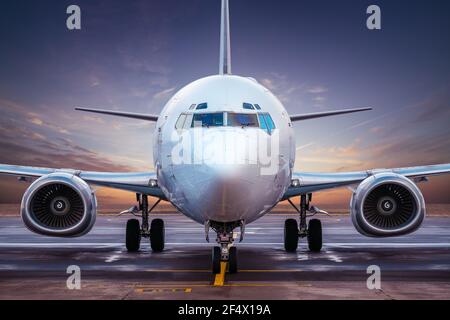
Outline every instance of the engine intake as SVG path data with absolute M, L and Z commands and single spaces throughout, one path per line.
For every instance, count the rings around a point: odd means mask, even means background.
M 94 224 L 96 215 L 96 199 L 94 194 L 88 184 L 80 178 L 71 174 L 59 172 L 47 175 L 40 178 L 33 183 L 27 190 L 24 195 L 22 200 L 21 213 L 24 224 L 32 231 L 43 235 L 65 237 L 74 237 L 83 235 L 91 230 Z
M 352 221 L 356 229 L 363 235 L 375 237 L 384 237 L 404 235 L 412 232 L 419 228 L 425 216 L 425 202 L 422 194 L 416 185 L 409 179 L 394 173 L 389 172 L 387 173 L 378 173 L 364 180 L 358 187 L 353 194 L 350 205 Z

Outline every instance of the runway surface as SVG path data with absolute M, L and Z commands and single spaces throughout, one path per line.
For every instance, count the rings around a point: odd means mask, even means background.
M 269 215 L 247 226 L 244 242 L 237 243 L 240 273 L 226 274 L 221 279 L 210 272 L 210 249 L 214 244 L 215 234 L 210 233 L 211 244 L 205 242 L 203 227 L 178 214 L 163 215 L 153 214 L 153 218 L 162 217 L 166 225 L 166 250 L 161 253 L 152 253 L 147 239 L 143 239 L 139 253 L 127 253 L 123 242 L 127 217 L 99 216 L 94 229 L 85 237 L 68 239 L 44 237 L 33 234 L 26 229 L 19 218 L 11 217 L 0 218 L 0 299 L 178 299 L 450 299 L 450 218 L 440 217 L 428 217 L 419 231 L 404 237 L 384 239 L 362 237 L 353 227 L 348 216 L 322 217 L 324 245 L 323 252 L 314 254 L 307 251 L 305 239 L 301 240 L 298 253 L 286 253 L 283 248 L 283 230 L 284 220 L 296 216 L 279 214 Z M 81 271 L 81 290 L 71 290 L 66 287 L 67 269 L 71 265 L 79 266 Z M 368 277 L 367 268 L 371 265 L 378 265 L 381 271 L 381 289 L 368 289 L 366 283 Z

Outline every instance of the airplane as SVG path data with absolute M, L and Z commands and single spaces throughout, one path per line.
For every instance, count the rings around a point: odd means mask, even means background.
M 327 212 L 311 205 L 313 193 L 333 188 L 348 187 L 352 189 L 350 204 L 351 219 L 357 231 L 368 237 L 388 237 L 406 235 L 418 229 L 424 220 L 426 211 L 424 198 L 416 183 L 427 181 L 427 177 L 450 173 L 450 163 L 435 165 L 350 172 L 326 173 L 294 172 L 296 149 L 292 123 L 318 118 L 371 110 L 367 107 L 316 113 L 289 115 L 281 102 L 265 87 L 252 78 L 234 75 L 231 71 L 229 0 L 221 0 L 220 54 L 219 74 L 199 79 L 179 90 L 167 103 L 159 115 L 145 114 L 79 107 L 75 110 L 156 122 L 153 144 L 154 171 L 149 172 L 96 172 L 71 169 L 43 168 L 0 164 L 0 174 L 17 176 L 20 181 L 32 182 L 23 195 L 20 212 L 25 226 L 37 234 L 56 237 L 79 237 L 89 232 L 95 223 L 97 202 L 92 186 L 108 187 L 136 193 L 137 205 L 123 212 L 133 214 L 141 218 L 128 220 L 126 226 L 125 245 L 129 252 L 138 252 L 142 238 L 148 238 L 153 252 L 163 252 L 165 244 L 165 228 L 163 219 L 149 219 L 149 215 L 160 201 L 168 201 L 183 214 L 205 227 L 206 240 L 211 229 L 217 233 L 217 245 L 212 248 L 212 273 L 220 273 L 221 262 L 228 262 L 228 273 L 238 272 L 237 250 L 234 243 L 240 231 L 240 241 L 244 237 L 246 225 L 262 217 L 281 201 L 288 200 L 298 212 L 299 219 L 286 219 L 284 227 L 284 249 L 289 252 L 296 252 L 300 238 L 306 238 L 310 252 L 319 252 L 322 248 L 322 221 L 311 216 Z M 156 203 L 149 207 L 148 196 L 156 198 Z M 271 157 L 259 157 L 270 149 Z M 290 199 L 300 198 L 299 207 Z

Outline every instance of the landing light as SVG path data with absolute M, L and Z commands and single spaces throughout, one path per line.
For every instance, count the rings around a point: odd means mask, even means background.
M 149 184 L 150 187 L 156 187 L 158 186 L 157 181 L 158 180 L 150 179 Z
M 291 182 L 291 186 L 294 187 L 298 187 L 300 186 L 300 182 L 299 179 L 292 179 Z

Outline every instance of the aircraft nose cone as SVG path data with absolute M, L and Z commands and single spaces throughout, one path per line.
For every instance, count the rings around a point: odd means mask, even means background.
M 271 171 L 263 171 L 256 158 L 256 137 L 244 129 L 232 130 L 222 129 L 210 131 L 216 135 L 208 135 L 201 138 L 201 142 L 191 147 L 193 162 L 172 166 L 179 202 L 178 207 L 182 209 L 195 220 L 201 222 L 208 220 L 227 222 L 242 220 L 254 220 L 255 216 L 270 208 L 274 205 L 283 189 L 283 184 L 281 180 L 283 174 L 279 174 L 278 167 Z
M 231 165 L 250 164 L 257 164 L 258 142 L 258 132 L 255 130 L 249 130 L 233 128 L 214 128 L 206 130 L 197 130 L 193 132 L 193 137 L 192 141 L 195 141 L 191 147 L 193 159 L 194 163 L 209 166 L 223 167 L 224 165 L 228 165 L 230 171 Z
M 259 173 L 259 168 L 255 165 L 194 165 L 186 168 L 188 171 L 183 174 L 186 178 L 180 187 L 187 202 L 185 206 L 198 213 L 202 216 L 215 221 L 235 221 L 243 219 L 248 213 L 254 209 L 253 206 L 260 204 L 262 199 L 265 195 L 264 188 L 269 184 Z M 181 173 L 175 176 L 180 177 Z

